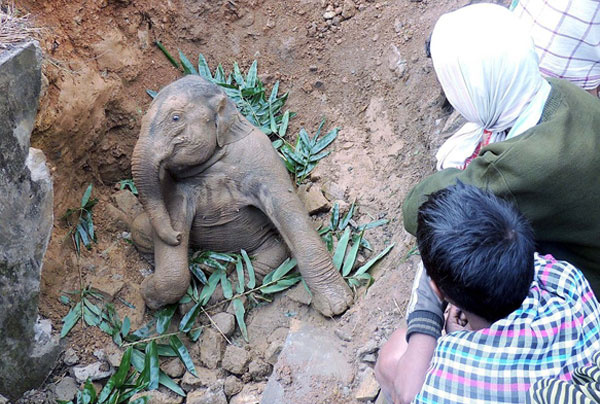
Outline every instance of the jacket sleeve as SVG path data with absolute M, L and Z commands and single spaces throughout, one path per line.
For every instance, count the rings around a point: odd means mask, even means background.
M 436 339 L 440 337 L 444 322 L 444 312 L 446 304 L 440 300 L 433 290 L 430 285 L 429 278 L 426 273 L 422 261 L 417 271 L 414 282 L 410 300 L 407 310 L 407 326 L 406 339 L 409 340 L 411 335 L 415 333 L 430 335 Z

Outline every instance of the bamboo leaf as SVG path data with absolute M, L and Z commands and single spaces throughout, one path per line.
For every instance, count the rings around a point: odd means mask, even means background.
M 94 387 L 90 379 L 88 378 L 85 383 L 83 391 L 78 392 L 82 394 L 78 394 L 77 401 L 82 403 L 83 404 L 90 404 L 95 402 L 96 398 L 96 392 Z
M 159 376 L 158 380 L 160 384 L 181 396 L 185 398 L 186 394 L 181 387 L 175 383 L 172 379 L 163 372 L 159 370 Z
M 242 334 L 242 335 L 246 342 L 249 342 L 248 334 L 247 329 L 244 318 L 245 313 L 245 309 L 243 303 L 239 298 L 235 298 L 232 303 L 233 303 L 236 320 Z
M 241 252 L 242 257 L 244 261 L 248 274 L 249 279 L 247 285 L 248 289 L 254 289 L 256 285 L 256 281 L 255 272 L 253 266 L 249 257 L 246 251 L 242 249 Z
M 255 59 L 249 69 L 246 80 L 246 87 L 250 87 L 251 88 L 256 86 L 257 82 L 257 62 Z
M 86 207 L 90 198 L 92 190 L 92 184 L 89 184 L 89 185 L 84 193 L 84 194 L 81 201 L 81 207 L 82 209 Z
M 199 338 L 201 335 L 203 331 L 203 328 L 201 327 L 197 327 L 199 328 L 192 329 L 192 330 L 188 332 L 188 335 L 192 341 L 192 342 L 196 342 Z
M 190 373 L 195 376 L 198 377 L 193 361 L 187 349 L 183 344 L 177 335 L 174 335 L 169 338 L 170 345 L 177 354 L 177 355 Z
M 238 258 L 236 262 L 236 270 L 238 281 L 236 288 L 236 292 L 241 295 L 244 291 L 244 284 L 245 278 L 244 276 L 243 265 L 241 257 L 238 257 Z
M 353 202 L 350 208 L 339 224 L 339 230 L 344 230 L 348 225 L 354 214 L 355 206 L 355 202 Z
M 391 244 L 377 255 L 377 256 L 373 258 L 366 263 L 357 270 L 354 275 L 355 277 L 366 272 L 376 263 L 388 253 L 394 246 L 394 244 Z
M 209 276 L 208 283 L 202 289 L 199 299 L 200 303 L 205 304 L 209 301 L 217 286 L 221 278 L 221 274 L 225 270 L 219 269 Z
M 363 233 L 352 236 L 352 246 L 344 261 L 342 272 L 342 276 L 347 277 L 354 266 L 356 259 L 359 247 L 360 247 L 360 241 L 362 237 Z
M 162 334 L 166 332 L 168 328 L 172 318 L 177 308 L 177 304 L 172 304 L 167 306 L 161 310 L 156 314 L 157 321 L 156 322 L 156 330 L 158 334 Z
M 339 204 L 336 202 L 333 207 L 332 209 L 331 220 L 331 227 L 332 229 L 336 229 L 338 227 L 339 221 Z
M 155 42 L 156 45 L 163 53 L 175 68 L 180 69 L 180 67 L 178 63 L 174 58 L 166 49 L 159 40 Z
M 179 56 L 184 72 L 184 74 L 193 74 L 198 75 L 198 73 L 193 65 L 181 50 L 179 50 Z
M 237 84 L 242 88 L 246 87 L 246 84 L 244 79 L 241 73 L 239 66 L 236 61 L 235 63 L 234 61 L 233 68 L 233 77 Z
M 146 92 L 150 97 L 154 99 L 154 97 L 155 99 L 158 93 L 155 91 L 148 89 L 147 88 Z
M 297 283 L 301 280 L 301 276 L 296 276 L 292 278 L 285 278 L 280 280 L 276 283 L 270 286 L 264 287 L 260 289 L 261 293 L 266 294 L 272 294 L 289 288 Z
M 289 123 L 290 115 L 289 110 L 288 109 L 283 115 L 280 126 L 279 125 L 278 133 L 279 137 L 284 137 L 286 134 Z
M 159 380 L 159 359 L 156 345 L 156 341 L 151 341 L 146 347 L 145 353 L 146 357 L 145 367 L 149 367 L 149 381 L 148 390 L 155 390 L 158 388 Z
M 345 257 L 347 247 L 351 233 L 350 228 L 346 228 L 342 236 L 339 240 L 334 254 L 333 260 L 333 264 L 335 268 L 339 271 L 341 269 L 344 257 Z
M 383 225 L 387 224 L 390 221 L 386 219 L 381 219 L 379 220 L 373 221 L 369 223 L 359 226 L 358 229 L 359 231 L 363 230 L 367 230 Z
M 339 131 L 339 128 L 336 127 L 326 134 L 324 137 L 317 141 L 312 150 L 314 152 L 312 153 L 317 153 L 321 151 L 332 143 L 335 139 L 336 138 Z
M 272 277 L 272 281 L 277 281 L 286 275 L 290 270 L 294 268 L 297 264 L 296 260 L 292 258 L 292 259 L 288 258 L 276 269 Z
M 202 54 L 199 54 L 198 61 L 198 71 L 201 76 L 210 81 L 214 81 L 209 67 L 207 62 L 205 58 Z
M 189 332 L 193 326 L 194 323 L 201 306 L 200 302 L 194 305 L 184 316 L 180 322 L 179 330 L 185 332 Z
M 189 268 L 192 273 L 202 284 L 206 284 L 207 280 L 206 276 L 198 264 L 194 263 L 190 263 Z
M 221 286 L 223 291 L 223 295 L 226 299 L 230 299 L 233 295 L 231 282 L 229 280 L 225 271 L 221 271 Z
M 123 356 L 118 369 L 116 373 L 112 375 L 100 393 L 98 400 L 100 404 L 104 403 L 109 397 L 113 389 L 119 389 L 124 383 L 130 368 L 131 361 L 131 357 L 133 349 L 131 346 L 125 352 Z
M 131 324 L 130 321 L 129 317 L 126 316 L 123 321 L 122 326 L 120 332 L 123 336 L 124 337 L 126 337 L 128 334 L 129 333 Z

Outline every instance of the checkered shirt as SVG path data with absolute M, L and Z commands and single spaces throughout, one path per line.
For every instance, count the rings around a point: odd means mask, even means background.
M 536 273 L 528 294 L 521 307 L 505 318 L 493 323 L 489 328 L 476 331 L 459 331 L 444 336 L 439 339 L 424 385 L 414 402 L 419 403 L 521 403 L 525 401 L 530 385 L 540 378 L 557 378 L 569 381 L 574 370 L 589 363 L 594 352 L 600 350 L 600 306 L 583 274 L 567 262 L 557 261 L 550 255 L 543 256 L 536 254 L 535 259 Z
M 533 39 L 539 59 L 540 71 L 546 76 L 566 79 L 585 89 L 593 89 L 600 85 L 600 0 L 519 0 L 513 2 L 514 13 L 525 23 Z

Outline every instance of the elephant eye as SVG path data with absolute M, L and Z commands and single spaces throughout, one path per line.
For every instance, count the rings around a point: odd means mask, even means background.
M 178 122 L 180 120 L 180 116 L 179 114 L 176 114 L 172 115 L 172 120 L 176 122 Z

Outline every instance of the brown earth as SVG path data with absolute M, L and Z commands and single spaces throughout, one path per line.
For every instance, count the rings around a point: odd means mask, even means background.
M 442 109 L 443 98 L 424 45 L 436 19 L 444 12 L 461 6 L 467 1 L 361 0 L 234 0 L 203 1 L 197 0 L 50 0 L 46 1 L 22 0 L 18 7 L 34 16 L 36 24 L 46 29 L 41 43 L 45 54 L 44 71 L 47 83 L 31 145 L 44 150 L 55 180 L 55 224 L 42 275 L 41 314 L 53 320 L 56 329 L 69 308 L 59 302 L 60 295 L 95 281 L 116 283 L 124 288 L 117 295 L 139 308 L 135 311 L 115 301 L 122 315 L 134 316 L 134 326 L 143 323 L 138 286 L 150 266 L 121 235 L 127 228 L 114 205 L 115 182 L 130 177 L 130 156 L 137 137 L 141 118 L 150 101 L 146 89 L 157 90 L 181 76 L 153 43 L 160 40 L 174 55 L 179 48 L 194 62 L 198 53 L 204 54 L 213 70 L 220 61 L 228 72 L 236 60 L 245 71 L 256 58 L 260 77 L 269 89 L 277 79 L 282 90 L 289 92 L 287 107 L 298 114 L 291 120 L 289 133 L 296 134 L 302 125 L 312 133 L 325 115 L 328 127 L 339 126 L 343 129 L 331 147 L 333 153 L 319 164 L 310 180 L 335 194 L 333 198 L 359 203 L 358 223 L 384 217 L 391 220 L 387 226 L 371 231 L 370 241 L 378 251 L 391 241 L 397 245 L 375 271 L 376 282 L 367 295 L 360 289 L 356 305 L 339 319 L 327 320 L 306 307 L 280 296 L 273 304 L 252 310 L 249 316 L 252 349 L 261 357 L 267 348 L 267 338 L 277 327 L 289 327 L 290 317 L 315 323 L 326 328 L 339 328 L 352 337 L 345 349 L 352 353 L 372 339 L 378 343 L 392 331 L 404 313 L 414 269 L 402 260 L 415 242 L 402 228 L 401 204 L 410 187 L 433 169 L 432 152 L 441 141 L 439 136 L 449 111 Z M 78 260 L 67 237 L 67 225 L 59 219 L 68 208 L 77 206 L 88 183 L 94 183 L 94 196 L 100 200 L 93 213 L 99 242 Z M 77 327 L 69 335 L 68 344 L 79 353 L 84 363 L 95 349 L 111 344 L 109 337 L 94 328 Z M 354 396 L 332 391 L 326 386 L 314 385 L 315 396 L 303 398 L 309 402 L 354 402 Z M 343 7 L 344 13 L 326 21 L 323 14 Z M 50 383 L 66 371 L 58 369 Z M 357 372 L 366 366 L 356 361 Z

